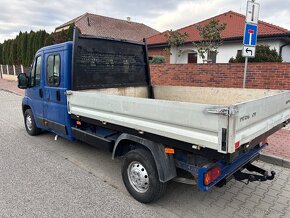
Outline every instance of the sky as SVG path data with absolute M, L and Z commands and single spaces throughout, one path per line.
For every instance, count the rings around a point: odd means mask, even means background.
M 121 19 L 125 19 L 130 16 L 132 21 L 143 23 L 161 32 L 170 29 L 177 29 L 203 20 L 230 10 L 245 14 L 247 0 L 145 0 L 141 1 L 133 0 L 51 0 L 47 1 L 35 0 L 0 0 L 0 43 L 7 39 L 15 37 L 20 31 L 24 32 L 26 31 L 44 29 L 50 33 L 58 26 L 78 16 L 87 12 Z M 256 2 L 260 3 L 260 19 L 267 22 L 283 27 L 290 30 L 290 0 L 257 0 Z

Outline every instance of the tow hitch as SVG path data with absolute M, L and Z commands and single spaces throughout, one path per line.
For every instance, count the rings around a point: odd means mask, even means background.
M 246 184 L 249 184 L 249 182 L 259 181 L 263 181 L 272 180 L 274 179 L 276 173 L 273 171 L 271 171 L 271 175 L 269 175 L 268 171 L 265 170 L 253 165 L 250 163 L 243 168 L 251 172 L 255 172 L 261 175 L 246 173 L 240 172 L 243 170 L 238 170 L 238 171 L 234 173 L 234 178 L 239 181 L 247 180 Z

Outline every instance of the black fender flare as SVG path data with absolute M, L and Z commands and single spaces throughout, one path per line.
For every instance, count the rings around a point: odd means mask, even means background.
M 123 142 L 132 142 L 136 144 L 136 143 L 143 146 L 149 150 L 152 154 L 153 158 L 154 158 L 158 173 L 160 182 L 166 182 L 176 177 L 177 176 L 175 164 L 174 160 L 173 155 L 166 154 L 164 150 L 164 145 L 160 144 L 154 142 L 140 137 L 125 133 L 124 133 L 120 135 L 116 141 L 113 149 L 112 158 L 113 159 L 118 156 L 120 156 L 128 152 L 128 150 L 124 152 L 122 146 Z

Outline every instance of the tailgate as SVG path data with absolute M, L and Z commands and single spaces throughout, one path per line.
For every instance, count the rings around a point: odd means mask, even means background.
M 264 133 L 272 129 L 282 123 L 290 119 L 290 91 L 280 91 L 282 92 L 272 96 L 270 96 L 259 99 L 238 104 L 234 105 L 230 107 L 230 111 L 234 111 L 234 114 L 229 117 L 228 124 L 228 152 L 233 153 L 239 145 L 245 144 L 260 136 Z

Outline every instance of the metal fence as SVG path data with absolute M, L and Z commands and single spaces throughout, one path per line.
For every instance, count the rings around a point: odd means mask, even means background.
M 29 69 L 30 68 L 23 67 L 23 65 L 0 65 L 0 78 L 3 78 L 3 75 L 8 75 L 17 77 L 20 73 L 28 73 Z

